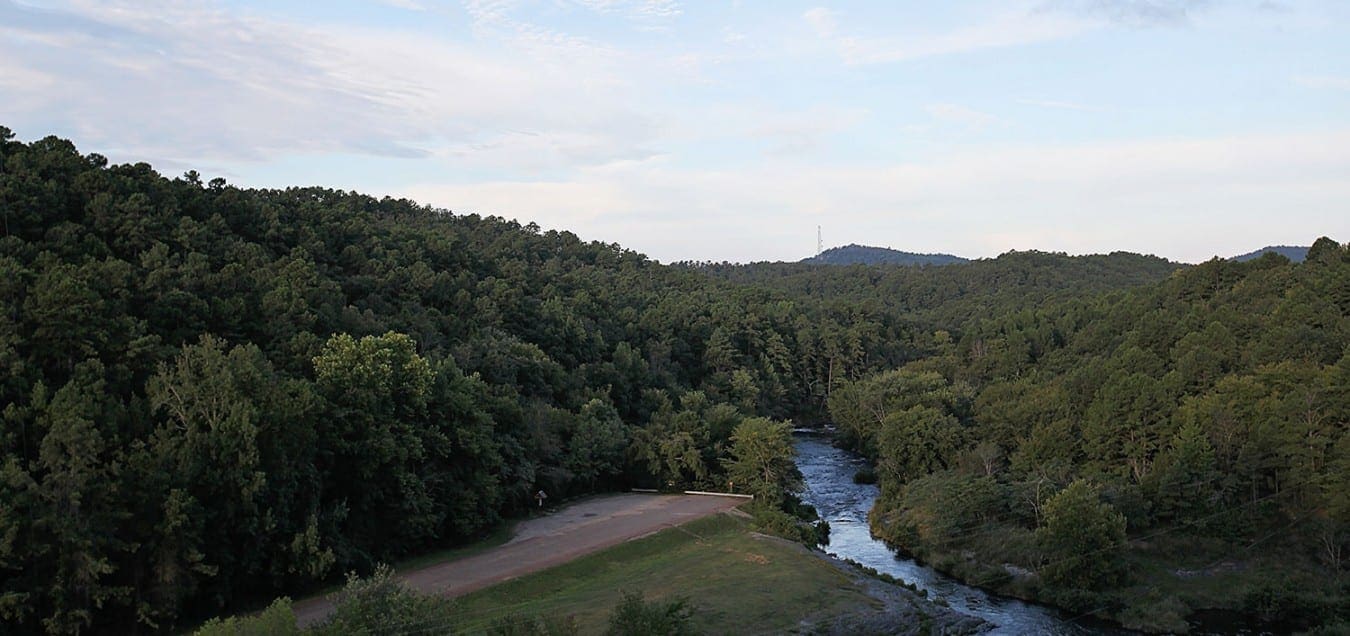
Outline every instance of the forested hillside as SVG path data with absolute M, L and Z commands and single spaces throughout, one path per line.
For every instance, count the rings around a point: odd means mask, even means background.
M 917 356 L 902 320 L 865 306 L 795 301 L 782 294 L 715 283 L 702 274 L 662 266 L 617 245 L 581 242 L 571 234 L 328 189 L 246 190 L 194 175 L 168 180 L 143 164 L 114 166 L 55 137 L 24 144 L 0 127 L 0 574 L 0 616 L 5 632 L 164 631 L 190 620 L 412 553 L 473 538 L 519 510 L 543 487 L 552 498 L 625 486 L 711 486 L 746 468 L 732 437 L 763 441 L 787 429 L 762 418 L 822 411 L 828 382 L 903 363 Z
M 819 421 L 834 388 L 936 354 L 955 360 L 970 319 L 1022 312 L 1053 299 L 1156 281 L 1176 266 L 1132 254 L 1087 258 L 1027 253 L 931 270 L 830 268 L 826 277 L 807 269 L 666 267 L 619 247 L 518 223 L 321 188 L 242 189 L 192 173 L 169 180 L 145 164 L 115 165 L 55 137 L 24 144 L 0 127 L 0 622 L 5 633 L 164 633 L 209 615 L 335 580 L 345 572 L 474 538 L 524 509 L 535 489 L 545 488 L 553 498 L 630 486 L 720 486 L 732 479 L 775 500 L 794 483 L 785 461 L 785 418 Z M 791 530 L 791 500 L 763 511 L 763 523 Z
M 1028 311 L 999 312 L 971 323 L 932 357 L 848 385 L 831 394 L 830 411 L 848 443 L 875 458 L 883 496 L 872 513 L 873 529 L 892 543 L 972 582 L 1054 602 L 1079 612 L 1111 615 L 1136 628 L 1184 631 L 1191 610 L 1220 609 L 1236 613 L 1243 623 L 1283 630 L 1344 626 L 1350 619 L 1350 338 L 1350 249 L 1323 237 L 1300 265 L 1274 253 L 1244 264 L 1217 259 L 1176 273 L 1160 284 L 1100 296 L 1053 302 Z
M 704 264 L 699 269 L 713 276 L 753 288 L 768 289 L 812 300 L 858 302 L 935 329 L 956 330 L 971 320 L 1031 308 L 1056 299 L 1076 298 L 1097 293 L 1159 281 L 1181 266 L 1157 257 L 1120 252 L 1104 255 L 1073 257 L 1058 253 L 1029 251 L 1006 253 L 994 259 L 975 260 L 957 267 L 928 267 L 866 266 L 824 267 L 802 263 Z

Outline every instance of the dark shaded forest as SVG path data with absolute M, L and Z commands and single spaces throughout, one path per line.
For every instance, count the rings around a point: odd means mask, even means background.
M 1249 503 L 1265 517 L 1227 538 L 1240 541 L 1276 522 L 1341 519 L 1328 499 L 1345 456 L 1346 259 L 1343 247 L 1323 241 L 1300 267 L 1269 256 L 1249 264 L 1211 263 L 1185 270 L 1158 258 L 1122 253 L 1088 257 L 1026 252 L 942 268 L 662 265 L 624 248 L 526 224 L 324 188 L 243 189 L 193 173 L 167 179 L 145 164 L 117 165 L 55 137 L 25 143 L 0 126 L 0 621 L 13 633 L 159 633 L 302 591 L 414 554 L 471 541 L 524 511 L 541 487 L 555 499 L 629 487 L 721 487 L 731 480 L 779 505 L 760 510 L 760 523 L 789 532 L 796 526 L 784 420 L 819 424 L 833 415 L 854 446 L 876 457 L 886 495 L 878 526 L 909 549 L 922 549 L 897 529 L 940 527 L 906 522 L 925 478 L 1033 497 L 977 507 L 945 528 L 996 521 L 1001 529 L 1035 534 L 1057 492 L 1090 492 L 1114 534 L 1118 515 L 1130 535 Z M 1049 579 L 1054 558 L 1035 552 L 1020 561 Z M 1198 445 L 1207 481 L 1192 486 L 1189 447 Z M 907 439 L 923 440 L 923 451 L 895 450 Z

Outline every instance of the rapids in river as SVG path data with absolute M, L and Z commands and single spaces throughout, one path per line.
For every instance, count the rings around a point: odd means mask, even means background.
M 926 590 L 930 599 L 942 599 L 956 611 L 981 618 L 995 627 L 989 634 L 1035 634 L 1058 635 L 1115 634 L 1128 632 L 1070 621 L 1067 615 L 1052 608 L 994 595 L 959 582 L 911 559 L 899 556 L 881 541 L 871 536 L 867 516 L 879 492 L 877 486 L 854 484 L 853 475 L 867 463 L 858 456 L 832 446 L 827 438 L 799 433 L 796 437 L 797 463 L 805 482 L 804 501 L 815 507 L 820 515 L 830 525 L 829 544 L 823 549 L 833 556 L 854 561 Z

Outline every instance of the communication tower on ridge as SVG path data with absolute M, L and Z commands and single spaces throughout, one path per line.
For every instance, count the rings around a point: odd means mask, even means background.
M 820 256 L 823 252 L 823 240 L 821 231 L 821 227 L 822 226 L 818 225 L 817 240 L 817 249 L 816 256 Z

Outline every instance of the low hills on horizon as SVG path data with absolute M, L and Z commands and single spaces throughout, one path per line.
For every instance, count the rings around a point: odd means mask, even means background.
M 1267 246 L 1260 249 L 1237 256 L 1229 257 L 1228 260 L 1240 262 L 1244 262 L 1256 259 L 1267 253 L 1275 253 L 1283 256 L 1296 263 L 1300 263 L 1304 261 L 1310 248 L 1307 246 L 1295 246 L 1282 245 L 1278 246 Z
M 918 253 L 895 250 L 888 248 L 851 244 L 840 247 L 830 248 L 813 257 L 802 259 L 800 263 L 833 265 L 876 264 L 890 264 L 910 266 L 921 265 L 944 265 L 969 262 L 970 259 L 950 254 L 936 253 Z
M 825 265 L 891 265 L 914 266 L 943 265 L 967 263 L 974 259 L 943 253 L 919 253 L 855 244 L 848 245 L 827 249 L 815 256 L 802 259 L 798 263 Z M 1310 247 L 1279 245 L 1266 247 L 1239 255 L 1229 257 L 1225 260 L 1244 262 L 1256 259 L 1267 253 L 1276 253 L 1296 263 L 1303 261 Z

